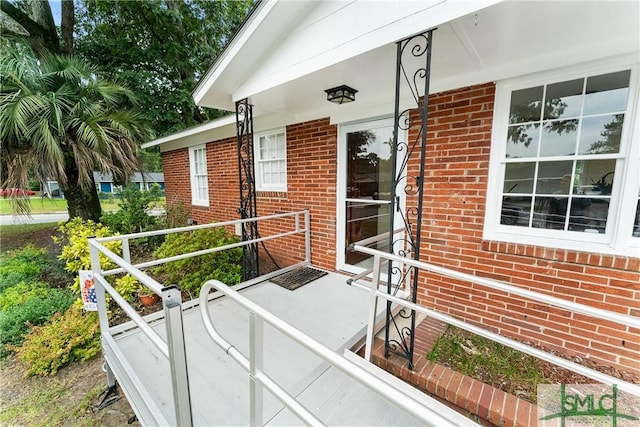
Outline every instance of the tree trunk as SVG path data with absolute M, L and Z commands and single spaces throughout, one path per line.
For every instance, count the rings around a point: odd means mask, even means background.
M 74 11 L 74 4 L 73 0 L 62 0 L 61 7 L 61 53 L 68 55 L 73 55 L 73 34 L 75 18 Z
M 79 217 L 85 220 L 91 220 L 99 223 L 102 212 L 97 190 L 94 183 L 88 191 L 84 191 L 76 183 L 62 187 L 67 204 L 67 208 L 70 220 L 75 217 Z
M 74 158 L 68 152 L 66 156 L 65 171 L 67 181 L 61 188 L 67 201 L 67 206 L 69 218 L 79 217 L 85 220 L 92 220 L 99 223 L 102 212 L 100 202 L 92 173 L 91 176 L 91 185 L 85 190 L 78 184 L 79 172 Z

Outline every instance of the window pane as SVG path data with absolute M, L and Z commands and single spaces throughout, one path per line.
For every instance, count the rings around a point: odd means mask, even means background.
M 578 119 L 566 120 L 544 122 L 541 139 L 540 156 L 565 156 L 575 154 L 577 134 Z
M 584 118 L 582 123 L 580 140 L 579 145 L 579 154 L 592 154 L 615 153 L 619 152 L 621 136 L 624 118 L 623 114 L 611 115 Z
M 533 193 L 533 185 L 535 170 L 535 163 L 531 162 L 526 163 L 511 163 L 506 165 L 505 178 L 503 189 L 504 193 Z
M 501 218 L 500 223 L 504 225 L 527 226 L 529 225 L 529 220 L 532 197 L 519 197 L 505 196 L 502 201 L 501 214 Z
M 569 197 L 535 197 L 534 210 L 532 223 L 532 227 L 537 228 L 564 229 L 566 217 L 566 212 L 569 200 Z
M 575 80 L 549 85 L 547 89 L 544 115 L 544 119 L 554 119 L 579 116 L 582 105 L 582 98 L 584 79 Z
M 539 121 L 541 117 L 541 113 L 543 86 L 525 89 L 512 92 L 510 112 L 509 120 L 510 124 L 534 121 Z
M 590 195 L 610 195 L 612 191 L 613 185 L 615 166 L 616 160 L 611 159 L 605 160 L 598 160 L 578 161 L 576 167 L 576 174 L 578 177 L 578 186 L 574 189 L 574 193 Z
M 540 162 L 538 168 L 538 174 L 536 184 L 536 194 L 569 194 L 571 181 L 572 165 L 573 161 L 556 161 L 552 162 Z
M 591 77 L 587 79 L 585 105 L 583 115 L 616 112 L 625 110 L 627 102 L 630 70 L 603 75 Z
M 604 233 L 606 227 L 609 209 L 609 199 L 578 197 L 573 197 L 571 203 L 571 212 L 569 220 L 569 230 L 586 232 L 591 233 Z
M 540 131 L 540 125 L 536 123 L 537 124 L 515 125 L 509 126 L 507 143 L 506 156 L 508 158 L 535 157 L 538 155 L 538 150 Z

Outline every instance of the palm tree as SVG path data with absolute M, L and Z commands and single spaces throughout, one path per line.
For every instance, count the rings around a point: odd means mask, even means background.
M 4 46 L 0 58 L 0 136 L 3 177 L 1 186 L 5 188 L 27 188 L 28 176 L 33 174 L 38 180 L 56 179 L 65 194 L 69 216 L 99 221 L 101 209 L 93 176 L 93 170 L 111 171 L 115 179 L 125 183 L 141 166 L 138 156 L 138 144 L 147 133 L 139 113 L 129 107 L 135 104 L 131 91 L 121 85 L 101 79 L 89 65 L 77 59 L 50 54 L 39 61 L 23 47 Z M 14 213 L 29 214 L 29 204 L 16 197 L 13 201 Z

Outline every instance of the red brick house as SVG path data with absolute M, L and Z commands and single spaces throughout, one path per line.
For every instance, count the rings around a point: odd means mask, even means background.
M 425 164 L 419 260 L 470 273 L 599 308 L 640 317 L 640 75 L 640 2 L 525 2 L 517 1 L 431 2 L 266 2 L 261 2 L 195 89 L 194 98 L 199 105 L 234 111 L 236 101 L 247 99 L 253 107 L 254 172 L 258 215 L 307 209 L 311 212 L 312 264 L 328 270 L 360 273 L 367 260 L 346 250 L 350 244 L 390 229 L 380 218 L 389 217 L 389 183 L 392 168 L 388 143 L 394 133 L 396 42 L 433 28 Z M 437 275 L 422 276 L 417 301 L 500 333 L 640 374 L 640 330 L 541 306 Z M 197 223 L 238 219 L 239 189 L 236 120 L 234 114 L 145 144 L 161 146 L 168 204 L 182 202 Z M 355 101 L 338 105 L 327 101 L 326 90 L 342 85 L 356 88 Z M 270 248 L 281 263 L 296 256 L 296 244 Z M 399 94 L 400 109 L 415 107 L 408 94 Z M 411 125 L 399 138 L 417 139 L 419 128 Z M 419 155 L 410 156 L 407 176 L 414 177 Z M 404 195 L 401 206 L 416 206 L 413 196 Z

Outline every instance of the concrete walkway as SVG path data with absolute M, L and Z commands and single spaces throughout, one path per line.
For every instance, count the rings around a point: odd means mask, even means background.
M 4 215 L 0 215 L 0 225 L 32 224 L 39 223 L 50 223 L 63 222 L 68 220 L 68 214 L 65 212 L 58 213 L 36 214 L 29 216 L 22 216 Z

